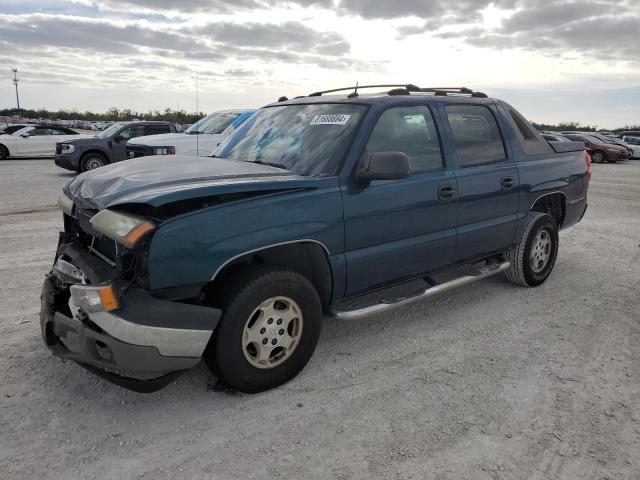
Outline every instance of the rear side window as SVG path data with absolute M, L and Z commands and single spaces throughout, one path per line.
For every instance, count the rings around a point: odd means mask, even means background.
M 396 107 L 386 110 L 380 117 L 371 134 L 362 157 L 367 158 L 373 153 L 380 152 L 397 151 L 405 153 L 410 160 L 412 173 L 425 172 L 443 169 L 443 163 L 438 136 L 432 115 L 428 108 L 424 106 L 413 106 L 409 107 Z
M 555 153 L 548 143 L 544 139 L 540 133 L 536 131 L 530 123 L 518 112 L 507 104 L 503 105 L 508 113 L 516 134 L 526 155 L 538 155 Z
M 167 125 L 148 125 L 144 127 L 144 135 L 152 135 L 168 133 L 170 132 L 169 126 Z
M 458 164 L 461 168 L 501 162 L 506 160 L 505 148 L 500 131 L 493 115 L 489 109 L 483 106 L 471 105 L 452 105 L 446 107 L 447 117 L 453 136 Z

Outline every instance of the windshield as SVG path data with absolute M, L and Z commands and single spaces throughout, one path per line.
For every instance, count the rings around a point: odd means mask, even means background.
M 366 106 L 351 104 L 311 104 L 270 107 L 259 110 L 215 154 L 220 157 L 277 166 L 290 170 L 302 175 L 335 175 Z
M 114 124 L 102 131 L 98 134 L 95 136 L 98 138 L 104 139 L 112 137 L 116 132 L 118 130 L 123 126 L 123 124 L 117 123 L 115 124 Z
M 234 119 L 241 115 L 241 112 L 227 112 L 225 113 L 215 113 L 203 118 L 187 129 L 184 133 L 193 134 L 220 134 L 232 123 Z

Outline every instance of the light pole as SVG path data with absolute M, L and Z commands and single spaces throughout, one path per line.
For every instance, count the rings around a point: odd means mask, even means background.
M 20 105 L 19 101 L 18 84 L 19 80 L 17 76 L 17 68 L 13 68 L 12 70 L 13 74 L 13 84 L 15 85 L 16 95 L 18 113 L 18 117 L 21 117 Z

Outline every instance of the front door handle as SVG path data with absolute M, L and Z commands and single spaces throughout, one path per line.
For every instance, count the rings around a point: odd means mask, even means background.
M 515 184 L 513 177 L 507 176 L 508 177 L 503 177 L 501 180 L 501 186 L 503 190 L 507 190 L 513 188 Z
M 455 197 L 456 196 L 456 192 L 455 188 L 451 185 L 443 185 L 438 188 L 438 198 L 441 200 L 447 200 Z

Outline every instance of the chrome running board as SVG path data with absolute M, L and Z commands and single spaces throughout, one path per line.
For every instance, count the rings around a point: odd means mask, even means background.
M 499 273 L 503 272 L 509 268 L 510 262 L 506 261 L 501 263 L 496 263 L 480 267 L 477 274 L 467 275 L 439 284 L 434 285 L 421 292 L 416 295 L 408 297 L 404 297 L 393 300 L 385 300 L 379 303 L 362 308 L 353 310 L 333 310 L 330 312 L 334 317 L 344 320 L 356 320 L 367 316 L 373 314 L 386 312 L 396 308 L 418 302 L 443 292 L 469 284 Z

